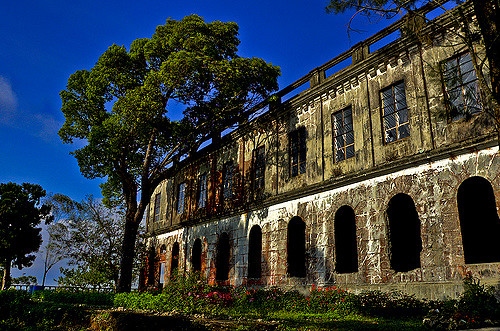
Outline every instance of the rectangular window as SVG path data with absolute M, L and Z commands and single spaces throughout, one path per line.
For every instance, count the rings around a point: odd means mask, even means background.
M 450 108 L 450 115 L 453 121 L 482 112 L 482 107 L 481 103 L 477 76 L 472 61 L 470 53 L 467 53 L 443 62 L 443 76 L 447 102 Z
M 353 108 L 349 107 L 341 111 L 332 114 L 333 131 L 334 135 L 333 140 L 333 144 L 335 156 L 335 162 L 339 162 L 344 160 L 355 156 L 354 151 L 354 137 L 352 115 L 352 109 Z
M 206 204 L 207 192 L 207 174 L 203 174 L 199 176 L 198 181 L 198 187 L 197 202 L 198 208 L 204 208 Z
M 233 162 L 229 162 L 224 165 L 223 174 L 223 195 L 224 199 L 231 199 L 233 194 Z
M 384 126 L 385 138 L 385 142 L 390 143 L 410 136 L 409 127 L 408 111 L 405 94 L 404 82 L 400 82 L 381 91 L 382 107 L 382 114 Z
M 161 198 L 161 193 L 159 193 L 155 195 L 154 213 L 154 222 L 158 222 L 160 220 L 160 216 Z
M 181 183 L 178 187 L 178 191 L 177 208 L 177 212 L 178 214 L 182 214 L 184 212 L 185 202 L 185 191 L 186 185 L 185 183 Z
M 304 126 L 300 128 L 291 132 L 289 136 L 290 158 L 291 176 L 293 177 L 305 173 L 306 169 L 306 131 Z
M 254 169 L 253 178 L 254 190 L 264 189 L 265 183 L 265 146 L 261 146 L 253 150 L 253 171 Z

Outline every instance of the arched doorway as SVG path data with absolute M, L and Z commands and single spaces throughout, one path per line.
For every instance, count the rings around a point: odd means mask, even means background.
M 338 209 L 335 215 L 334 226 L 335 248 L 335 261 L 336 259 L 335 268 L 336 272 L 341 273 L 350 273 L 358 271 L 358 263 L 355 214 L 354 211 L 350 206 L 344 205 Z
M 304 221 L 299 217 L 293 217 L 290 221 L 288 225 L 287 234 L 287 263 L 288 265 L 287 272 L 290 277 L 305 277 L 306 275 L 305 241 L 305 232 L 306 226 Z
M 202 246 L 201 239 L 197 238 L 194 243 L 193 245 L 191 258 L 192 270 L 192 271 L 197 272 L 201 271 L 201 266 Z
M 216 281 L 225 281 L 229 279 L 229 271 L 230 249 L 229 236 L 225 231 L 220 235 L 217 246 L 216 265 Z
M 392 198 L 389 202 L 387 210 L 388 225 L 390 248 L 390 260 L 391 268 L 398 272 L 406 272 L 420 267 L 420 253 L 422 249 L 422 244 L 420 230 L 420 221 L 412 198 L 408 194 L 399 193 Z
M 500 222 L 497 212 L 495 198 L 492 186 L 488 180 L 482 177 L 474 176 L 463 181 L 458 190 L 457 195 L 457 203 L 459 215 L 465 262 L 466 264 L 496 262 L 500 262 L 500 250 L 498 246 L 498 239 L 500 235 Z
M 256 279 L 261 277 L 261 268 L 262 246 L 262 232 L 260 226 L 254 225 L 251 229 L 249 234 L 248 263 L 248 278 L 252 278 Z

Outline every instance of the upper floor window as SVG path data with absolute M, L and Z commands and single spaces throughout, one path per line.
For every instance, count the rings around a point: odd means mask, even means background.
M 354 151 L 354 137 L 352 115 L 352 109 L 353 108 L 349 107 L 341 111 L 332 114 L 332 119 L 334 131 L 334 139 L 333 144 L 335 156 L 335 162 L 339 162 L 341 161 L 355 156 Z
M 457 120 L 465 117 L 470 116 L 482 111 L 480 96 L 477 76 L 472 61 L 470 53 L 467 53 L 443 62 L 443 75 L 447 101 L 450 108 L 450 115 L 453 120 Z
M 291 175 L 293 177 L 305 173 L 306 169 L 306 131 L 304 126 L 300 128 L 291 132 L 289 136 L 290 155 L 290 159 Z
M 197 202 L 198 208 L 204 208 L 206 204 L 207 194 L 207 174 L 203 174 L 199 176 L 198 181 Z
M 181 183 L 178 187 L 177 207 L 177 212 L 178 214 L 182 214 L 184 212 L 185 204 L 185 193 L 186 185 L 185 183 Z
M 154 212 L 154 222 L 158 222 L 160 220 L 160 216 L 161 198 L 161 193 L 159 193 L 155 195 Z
M 254 179 L 253 177 L 254 182 L 253 182 L 255 190 L 263 189 L 265 184 L 265 146 L 262 146 L 254 149 L 253 153 Z
M 228 199 L 232 198 L 233 192 L 233 164 L 232 162 L 228 162 L 224 165 L 223 174 L 223 195 L 224 199 Z
M 381 91 L 382 107 L 382 112 L 385 136 L 385 142 L 390 143 L 400 139 L 406 138 L 410 135 L 409 128 L 408 111 L 405 94 L 404 82 L 399 82 Z

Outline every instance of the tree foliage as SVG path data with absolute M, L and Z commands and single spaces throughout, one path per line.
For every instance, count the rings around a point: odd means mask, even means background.
M 102 177 L 108 180 L 101 187 L 107 202 L 115 198 L 124 198 L 126 206 L 126 228 L 123 242 L 120 291 L 128 291 L 130 287 L 132 262 L 137 229 L 155 186 L 178 170 L 174 161 L 182 157 L 190 157 L 204 141 L 216 136 L 225 129 L 248 119 L 254 106 L 269 96 L 272 91 L 277 90 L 277 78 L 280 73 L 279 68 L 257 58 L 242 58 L 237 55 L 238 37 L 237 23 L 207 22 L 197 15 L 190 15 L 179 21 L 168 19 L 164 25 L 158 26 L 152 37 L 134 40 L 128 51 L 124 46 L 113 45 L 104 52 L 91 70 L 79 70 L 70 76 L 66 90 L 60 92 L 65 123 L 58 133 L 65 143 L 72 143 L 74 138 L 86 141 L 86 145 L 73 153 L 78 161 L 82 174 L 88 178 Z M 173 120 L 169 110 L 172 103 L 186 106 L 181 120 Z
M 50 213 L 50 207 L 45 204 L 41 204 L 41 198 L 47 194 L 40 185 L 25 183 L 21 185 L 14 183 L 0 183 L 0 263 L 4 271 L 2 285 L 2 289 L 10 287 L 10 272 L 12 265 L 20 269 L 31 266 L 37 256 L 32 253 L 37 251 L 42 243 L 41 230 L 38 226 L 43 219 L 47 223 L 53 219 Z
M 57 279 L 59 285 L 90 287 L 115 287 L 117 283 L 119 272 L 120 252 L 124 229 L 123 214 L 123 209 L 119 207 L 107 208 L 102 202 L 90 196 L 81 202 L 77 202 L 64 195 L 54 194 L 49 201 L 53 209 L 53 213 L 57 221 L 48 228 L 49 236 L 49 242 L 47 249 L 51 255 L 61 259 L 68 259 L 69 268 L 60 268 L 62 276 Z M 139 259 L 136 259 L 136 267 L 139 263 Z

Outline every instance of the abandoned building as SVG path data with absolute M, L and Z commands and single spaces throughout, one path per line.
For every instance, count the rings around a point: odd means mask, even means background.
M 194 161 L 184 162 L 180 172 L 157 187 L 148 209 L 146 229 L 150 254 L 142 280 L 146 286 L 168 282 L 174 270 L 183 273 L 199 271 L 213 284 L 293 287 L 334 284 L 353 291 L 398 289 L 427 298 L 456 297 L 462 289 L 462 278 L 469 272 L 491 285 L 500 281 L 500 250 L 496 245 L 500 232 L 500 223 L 497 210 L 500 202 L 500 158 L 494 122 L 481 100 L 478 80 L 469 52 L 454 32 L 459 28 L 448 11 L 422 26 L 421 39 L 407 33 L 409 24 L 424 20 L 405 17 L 312 71 L 278 93 L 281 100 L 266 107 L 259 116 L 198 151 Z M 470 1 L 457 7 L 470 17 L 474 15 Z M 397 38 L 375 51 L 373 45 L 395 34 Z M 292 93 L 305 84 L 310 84 L 299 93 Z M 433 11 L 423 9 L 421 13 L 429 16 Z M 476 52 L 483 56 L 479 45 Z

